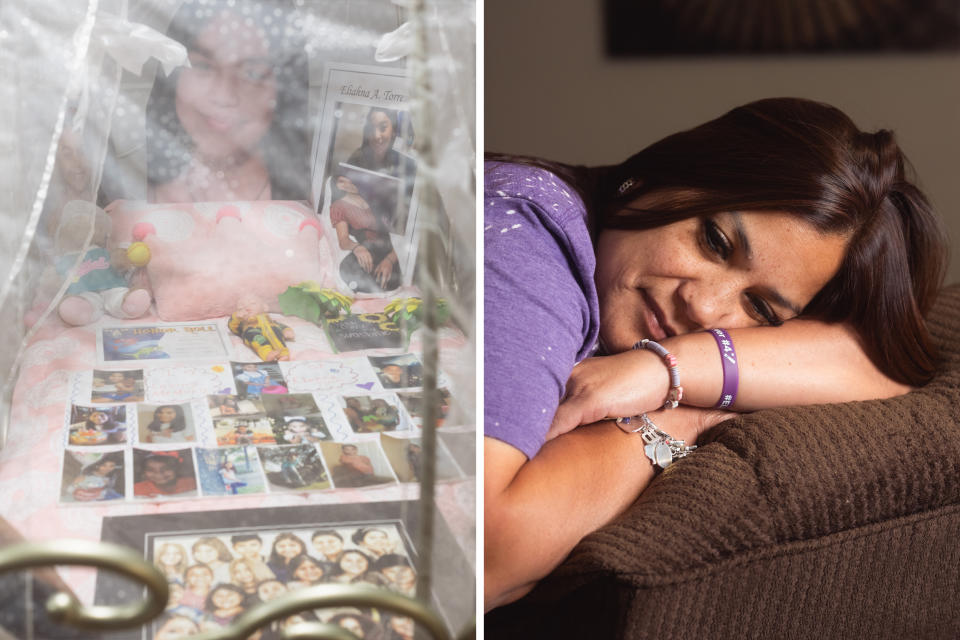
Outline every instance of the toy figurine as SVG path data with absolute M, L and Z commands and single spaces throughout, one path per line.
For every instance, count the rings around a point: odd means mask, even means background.
M 246 295 L 237 302 L 237 309 L 232 315 L 229 321 L 228 326 L 231 331 L 242 338 L 245 344 L 255 351 L 262 361 L 290 360 L 290 355 L 285 341 L 294 339 L 293 329 L 270 318 L 267 304 L 254 295 Z
M 127 275 L 132 266 L 121 251 L 112 253 L 105 249 L 111 221 L 105 212 L 89 202 L 73 200 L 64 207 L 60 224 L 56 232 L 55 247 L 59 256 L 45 278 L 51 288 L 56 288 L 77 264 L 72 273 L 73 278 L 57 308 L 61 319 L 69 325 L 84 325 L 98 320 L 105 312 L 116 318 L 137 318 L 148 312 L 151 302 L 151 294 L 144 288 L 130 288 Z M 94 228 L 93 237 L 78 265 L 77 260 L 92 222 Z

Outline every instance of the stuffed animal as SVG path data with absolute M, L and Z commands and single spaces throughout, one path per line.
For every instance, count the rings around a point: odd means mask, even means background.
M 290 355 L 285 341 L 294 339 L 293 329 L 272 319 L 268 314 L 268 305 L 253 294 L 243 296 L 237 303 L 237 310 L 232 314 L 228 324 L 229 329 L 235 334 L 241 337 L 246 345 L 253 349 L 263 361 L 290 360 Z
M 69 325 L 85 325 L 96 321 L 105 313 L 117 318 L 138 318 L 150 309 L 151 295 L 146 289 L 129 287 L 128 272 L 133 268 L 123 251 L 110 252 L 106 249 L 111 220 L 104 211 L 90 202 L 75 200 L 64 205 L 60 224 L 56 231 L 54 244 L 57 257 L 52 270 L 45 278 L 58 286 L 70 274 L 72 279 L 58 307 L 58 312 L 62 320 Z M 93 235 L 84 255 L 80 259 L 80 252 L 92 223 L 94 228 Z

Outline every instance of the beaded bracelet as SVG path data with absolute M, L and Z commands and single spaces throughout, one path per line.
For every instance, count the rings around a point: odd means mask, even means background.
M 634 350 L 645 349 L 650 350 L 663 359 L 668 369 L 670 380 L 670 387 L 664 404 L 664 408 L 672 409 L 677 408 L 683 395 L 683 388 L 680 384 L 679 375 L 678 362 L 675 356 L 669 352 L 660 344 L 651 340 L 643 339 L 633 346 Z
M 715 408 L 723 409 L 731 407 L 736 399 L 739 379 L 738 362 L 732 339 L 725 329 L 712 329 L 708 331 L 713 336 L 719 348 L 723 370 L 723 383 L 720 397 Z

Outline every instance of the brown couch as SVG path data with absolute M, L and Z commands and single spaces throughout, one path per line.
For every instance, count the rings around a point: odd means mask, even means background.
M 942 372 L 926 387 L 890 400 L 766 410 L 724 423 L 702 438 L 699 451 L 663 472 L 622 517 L 581 541 L 564 563 L 524 599 L 485 616 L 486 638 L 777 638 L 960 638 L 960 284 L 944 289 L 928 321 L 943 358 Z

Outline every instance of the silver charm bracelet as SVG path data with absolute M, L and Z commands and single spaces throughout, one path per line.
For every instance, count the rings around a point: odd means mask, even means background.
M 645 443 L 644 452 L 656 469 L 664 470 L 675 460 L 684 457 L 697 448 L 696 445 L 685 446 L 685 440 L 676 440 L 656 426 L 645 413 L 632 417 L 617 418 L 616 422 L 619 428 L 626 433 L 638 433 Z M 634 427 L 635 421 L 640 422 L 639 426 Z

